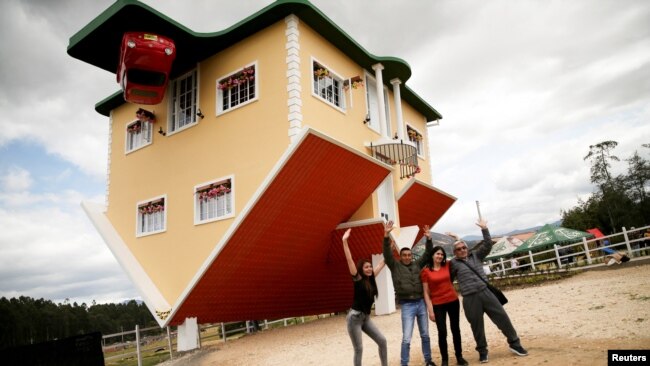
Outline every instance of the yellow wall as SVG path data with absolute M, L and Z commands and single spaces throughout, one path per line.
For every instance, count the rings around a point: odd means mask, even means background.
M 289 145 L 288 130 L 286 24 L 282 21 L 205 60 L 199 66 L 199 94 L 198 105 L 205 116 L 194 126 L 164 137 L 156 132 L 161 127 L 167 132 L 167 107 L 169 93 L 159 106 L 141 106 L 155 112 L 153 144 L 125 155 L 125 126 L 134 120 L 138 105 L 125 104 L 113 111 L 110 162 L 108 218 L 169 303 L 173 305 L 235 218 L 198 225 L 194 225 L 194 187 L 198 184 L 233 175 L 235 216 L 239 214 Z M 346 91 L 346 109 L 341 111 L 312 95 L 312 57 L 344 79 L 357 75 L 364 77 L 364 70 L 301 21 L 299 31 L 303 126 L 308 125 L 366 154 L 371 152 L 365 145 L 380 138 L 379 134 L 362 123 L 367 113 L 365 88 L 351 89 L 352 99 Z M 256 63 L 256 82 L 258 86 L 258 101 L 216 116 L 216 81 L 252 63 Z M 167 227 L 165 232 L 136 238 L 136 203 L 166 194 Z M 427 144 L 424 117 L 407 104 L 402 103 L 404 119 L 423 133 L 425 149 Z M 377 216 L 377 198 L 373 194 L 352 217 L 353 221 Z M 397 131 L 392 87 L 388 99 L 392 131 Z M 416 179 L 431 183 L 428 161 L 420 160 L 422 172 Z M 399 180 L 397 168 L 393 178 L 396 194 L 408 180 Z
M 155 133 L 151 145 L 125 155 L 125 125 L 135 120 L 135 112 L 139 106 L 126 104 L 113 111 L 108 217 L 168 302 L 173 304 L 232 222 L 233 218 L 194 226 L 194 185 L 234 174 L 234 201 L 235 215 L 240 212 L 289 144 L 286 99 L 286 60 L 284 22 L 280 22 L 200 63 L 199 70 L 199 106 L 205 116 L 196 126 L 165 136 Z M 257 62 L 258 100 L 216 117 L 216 80 L 253 62 Z M 167 195 L 167 231 L 162 233 L 136 238 L 136 203 L 163 194 Z M 158 106 L 141 106 L 154 111 L 157 119 L 154 131 L 161 127 L 167 131 L 167 98 Z

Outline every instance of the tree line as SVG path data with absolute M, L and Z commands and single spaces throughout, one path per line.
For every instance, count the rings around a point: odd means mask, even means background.
M 21 296 L 17 298 L 0 298 L 0 349 L 58 339 L 98 331 L 105 335 L 134 329 L 136 324 L 143 328 L 158 325 L 145 304 L 134 300 L 117 304 L 97 304 L 93 301 L 91 305 L 71 303 L 67 300 L 62 303 L 56 304 L 49 300 Z
M 583 160 L 590 162 L 590 180 L 596 189 L 586 200 L 579 199 L 576 206 L 568 210 L 561 212 L 563 226 L 580 230 L 585 230 L 589 228 L 600 228 L 605 234 L 616 233 L 622 228 L 641 227 L 650 223 L 650 201 L 649 197 L 650 183 L 650 162 L 643 155 L 650 156 L 650 144 L 642 144 L 643 149 L 641 155 L 637 149 L 631 156 L 623 160 L 628 163 L 626 172 L 618 175 L 612 174 L 613 164 L 622 164 L 620 159 L 612 153 L 618 144 L 616 141 L 604 141 L 589 147 L 589 151 Z

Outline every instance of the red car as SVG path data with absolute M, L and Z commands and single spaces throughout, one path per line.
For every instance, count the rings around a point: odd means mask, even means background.
M 172 63 L 176 56 L 175 43 L 170 39 L 159 35 L 141 32 L 126 32 L 123 37 L 121 45 L 120 58 L 117 73 L 117 81 L 122 87 L 125 100 L 132 103 L 149 105 L 154 104 L 159 104 L 163 99 L 169 78 Z

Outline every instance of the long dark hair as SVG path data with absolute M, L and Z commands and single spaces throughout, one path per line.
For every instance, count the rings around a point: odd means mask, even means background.
M 374 270 L 372 276 L 366 276 L 363 271 L 363 267 L 366 263 L 370 263 L 372 266 L 372 262 L 367 259 L 360 259 L 357 263 L 356 270 L 357 268 L 357 273 L 361 278 L 363 282 L 367 292 L 369 296 L 373 297 L 378 295 L 378 292 L 374 274 Z
M 434 268 L 434 264 L 433 257 L 437 251 L 442 251 L 443 255 L 443 260 L 442 258 L 441 266 L 446 266 L 447 261 L 446 258 L 446 253 L 443 247 L 441 246 L 436 246 L 433 248 L 433 252 L 431 256 L 426 260 L 425 265 L 427 267 L 431 270 L 435 269 Z

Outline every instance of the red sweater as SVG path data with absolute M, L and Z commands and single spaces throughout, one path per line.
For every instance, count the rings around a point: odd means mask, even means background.
M 422 283 L 427 283 L 429 288 L 431 301 L 433 305 L 439 305 L 455 301 L 459 298 L 450 280 L 450 271 L 449 273 L 450 266 L 448 262 L 446 265 L 441 267 L 438 271 L 432 270 L 425 266 L 420 275 Z

